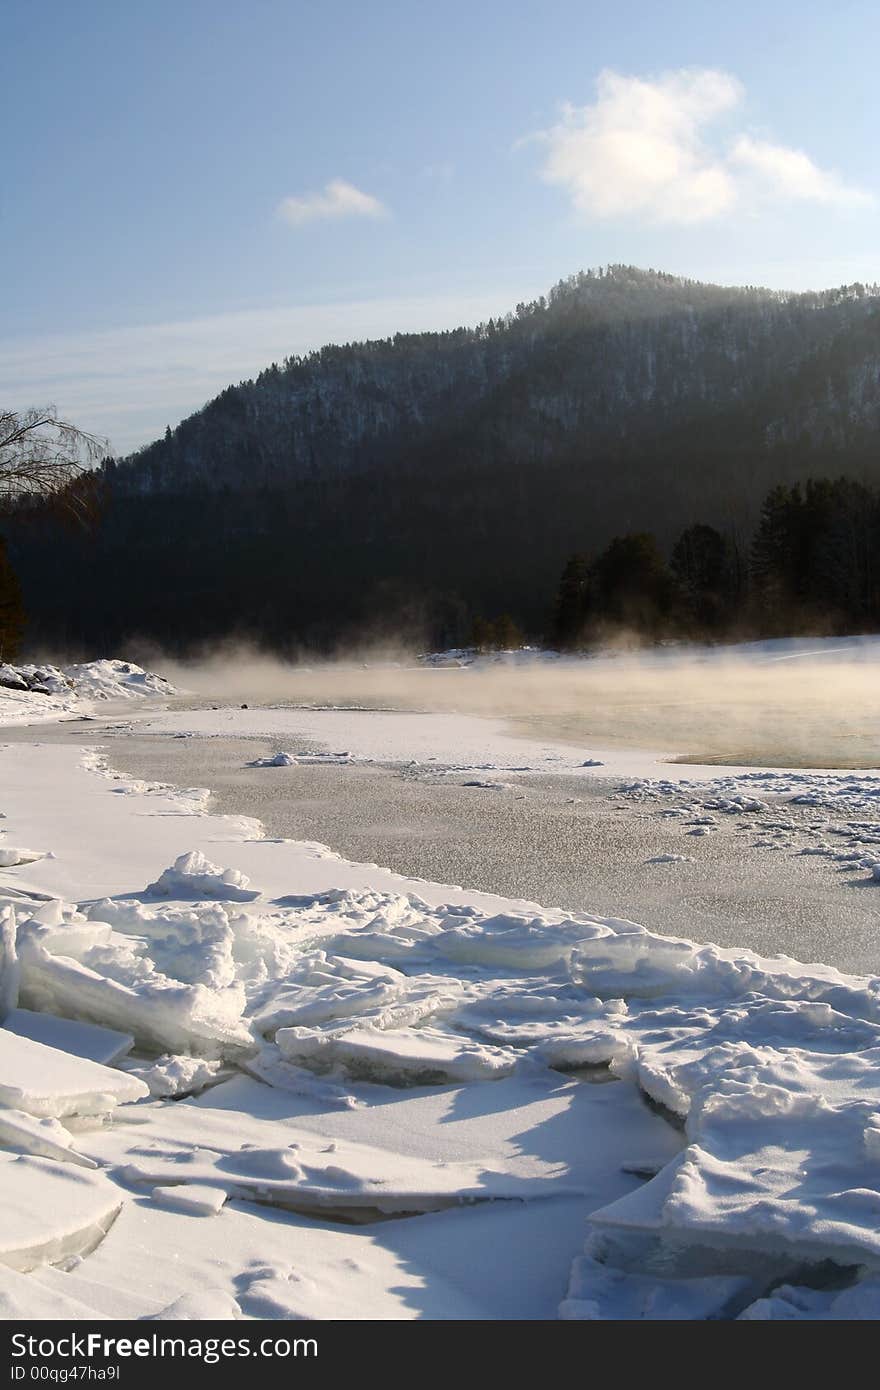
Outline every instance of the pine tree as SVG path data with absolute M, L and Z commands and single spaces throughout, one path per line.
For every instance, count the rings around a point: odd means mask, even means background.
M 560 648 L 574 647 L 583 634 L 588 618 L 590 577 L 590 561 L 586 554 L 578 553 L 570 557 L 562 573 L 557 591 L 554 621 L 554 639 Z
M 704 524 L 695 524 L 685 529 L 675 544 L 671 558 L 671 568 L 678 585 L 685 614 L 689 624 L 699 631 L 719 630 L 730 618 L 737 599 L 737 579 L 735 559 L 730 542 L 715 528 Z
M 614 539 L 596 561 L 592 569 L 594 615 L 599 625 L 628 629 L 643 635 L 658 635 L 669 627 L 673 621 L 675 602 L 675 582 L 651 533 L 632 533 Z

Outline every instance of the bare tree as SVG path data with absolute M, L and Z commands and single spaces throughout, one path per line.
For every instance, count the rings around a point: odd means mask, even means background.
M 108 450 L 107 441 L 60 419 L 54 406 L 17 411 L 0 409 L 0 513 L 40 501 L 51 500 L 75 516 L 88 509 L 87 496 L 89 490 L 77 488 L 76 482 L 99 462 Z

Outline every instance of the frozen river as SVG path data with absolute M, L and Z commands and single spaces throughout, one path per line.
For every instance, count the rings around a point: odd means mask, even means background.
M 804 851 L 835 822 L 811 806 L 791 806 L 781 797 L 764 798 L 765 812 L 702 816 L 692 811 L 692 791 L 656 800 L 620 795 L 620 777 L 533 774 L 503 781 L 462 771 L 440 776 L 427 768 L 357 763 L 264 768 L 246 765 L 290 745 L 290 737 L 176 737 L 166 731 L 147 732 L 139 720 L 130 725 L 73 724 L 4 732 L 4 740 L 34 739 L 100 743 L 115 769 L 139 779 L 212 789 L 214 810 L 258 817 L 269 836 L 322 841 L 350 860 L 379 864 L 404 875 L 531 900 L 541 905 L 627 918 L 666 933 L 872 973 L 880 971 L 877 905 L 880 886 L 852 866 Z M 312 737 L 296 741 L 298 752 L 322 748 L 314 736 L 322 715 L 301 716 Z M 246 717 L 254 723 L 280 715 L 255 709 Z M 238 711 L 216 716 L 238 721 Z M 789 829 L 778 831 L 779 815 Z M 296 724 L 295 710 L 283 714 Z

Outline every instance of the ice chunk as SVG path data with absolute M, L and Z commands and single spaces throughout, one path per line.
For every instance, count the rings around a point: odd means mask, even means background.
M 350 1076 L 395 1084 L 425 1085 L 501 1078 L 511 1074 L 518 1056 L 511 1050 L 480 1043 L 434 1028 L 405 1028 L 389 1030 L 364 1027 L 341 1031 L 318 1032 L 300 1028 L 281 1029 L 275 1037 L 283 1057 L 294 1064 L 308 1066 L 319 1072 L 341 1069 Z
M 5 1029 L 0 1029 L 0 1104 L 35 1115 L 58 1118 L 75 1115 L 101 1115 L 123 1103 L 140 1099 L 148 1094 L 148 1087 L 137 1078 L 17 1035 Z
M 179 856 L 171 867 L 166 869 L 155 882 L 147 886 L 146 893 L 152 896 L 180 899 L 197 898 L 236 901 L 252 901 L 260 896 L 259 890 L 250 888 L 247 876 L 237 870 L 221 868 L 213 864 L 199 851 L 195 850 Z
M 45 852 L 7 845 L 2 845 L 0 849 L 0 869 L 13 867 L 34 862 L 45 857 Z
M 100 1241 L 122 1205 L 123 1193 L 104 1174 L 38 1157 L 0 1154 L 0 1262 L 22 1271 L 93 1249 Z
M 0 1146 L 14 1151 L 72 1163 L 87 1168 L 95 1168 L 97 1163 L 72 1149 L 72 1138 L 70 1132 L 56 1119 L 36 1116 L 23 1111 L 0 1107 Z
M 303 956 L 287 974 L 254 1018 L 254 1027 L 267 1037 L 282 1027 L 313 1026 L 387 1007 L 402 998 L 406 991 L 407 979 L 401 972 L 390 966 L 352 960 L 316 951 Z
M 157 1186 L 152 1189 L 152 1199 L 162 1206 L 192 1216 L 212 1216 L 218 1213 L 227 1199 L 226 1188 L 198 1183 L 189 1184 L 183 1183 L 178 1185 L 168 1186 Z
M 531 918 L 509 914 L 499 914 L 493 917 L 464 921 L 449 928 L 434 938 L 433 944 L 436 950 L 447 959 L 460 962 L 508 966 L 521 969 L 546 967 L 567 959 L 575 947 L 585 940 L 606 934 L 608 929 L 598 923 L 567 921 L 552 923 L 539 917 Z
M 217 1083 L 232 1074 L 221 1061 L 180 1055 L 165 1055 L 152 1064 L 130 1065 L 126 1067 L 128 1074 L 139 1077 L 148 1087 L 151 1095 L 160 1098 L 168 1098 L 196 1094 Z
M 132 983 L 122 982 L 74 960 L 52 954 L 35 939 L 21 942 L 22 999 L 29 1007 L 105 1024 L 120 1031 L 130 1029 L 139 1043 L 161 1052 L 193 1053 L 212 1058 L 238 1056 L 255 1048 L 253 1036 L 240 1019 L 245 997 L 237 988 L 222 990 L 172 981 L 135 957 L 123 973 Z M 113 960 L 104 963 L 114 969 Z

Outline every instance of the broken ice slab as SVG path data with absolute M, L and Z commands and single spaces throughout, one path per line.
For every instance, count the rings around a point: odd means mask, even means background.
M 280 1029 L 275 1037 L 281 1054 L 287 1061 L 322 1072 L 339 1068 L 352 1077 L 394 1084 L 421 1085 L 496 1079 L 509 1075 L 518 1061 L 517 1054 L 511 1050 L 477 1042 L 434 1028 L 407 1028 L 383 1030 L 367 1027 L 322 1032 L 299 1028 Z
M 780 1255 L 810 1263 L 831 1259 L 842 1266 L 864 1265 L 875 1269 L 880 1261 L 880 1192 L 877 1171 L 878 1138 L 876 1098 L 832 1106 L 825 1097 L 766 1084 L 752 1074 L 747 1082 L 728 1077 L 724 1089 L 702 1098 L 699 1112 L 690 1114 L 687 1127 L 695 1140 L 654 1178 L 638 1190 L 592 1213 L 591 1222 L 598 1231 L 650 1234 L 680 1253 L 698 1247 L 737 1251 L 741 1269 Z
M 20 952 L 22 967 L 22 998 L 51 1013 L 75 1013 L 123 1031 L 130 1027 L 139 1045 L 162 1052 L 194 1052 L 211 1057 L 239 1054 L 256 1049 L 253 1036 L 240 1017 L 245 995 L 240 989 L 213 990 L 173 980 L 154 970 L 143 979 L 134 974 L 130 985 L 95 971 L 77 960 L 51 954 L 38 940 L 29 940 Z
M 0 1104 L 32 1115 L 56 1118 L 105 1114 L 120 1104 L 138 1100 L 149 1094 L 147 1086 L 138 1078 L 18 1035 L 6 1029 L 0 1029 Z
M 98 1166 L 95 1161 L 79 1153 L 72 1148 L 72 1135 L 57 1119 L 36 1116 L 23 1111 L 0 1107 L 0 1148 L 66 1162 L 92 1169 Z
M 19 1008 L 11 1010 L 4 1021 L 5 1028 L 18 1035 L 96 1063 L 112 1066 L 130 1051 L 135 1043 L 132 1035 L 93 1024 Z
M 0 1154 L 0 1263 L 25 1271 L 94 1249 L 109 1228 L 123 1201 L 123 1193 L 104 1174 L 38 1157 Z
M 227 1201 L 227 1192 L 225 1188 L 208 1184 L 183 1183 L 177 1185 L 157 1186 L 152 1189 L 151 1198 L 163 1207 L 189 1215 L 206 1217 L 216 1215 Z
M 392 1214 L 427 1212 L 475 1202 L 578 1195 L 580 1184 L 566 1181 L 553 1163 L 539 1164 L 536 1174 L 522 1176 L 489 1168 L 486 1161 L 434 1162 L 359 1143 L 330 1142 L 307 1131 L 286 1127 L 286 1134 L 296 1139 L 284 1145 L 243 1144 L 236 1150 L 224 1152 L 171 1138 L 150 1140 L 135 1149 L 122 1150 L 118 1171 L 123 1182 L 153 1189 L 185 1183 L 224 1189 L 228 1195 L 301 1212 L 335 1213 L 347 1220 L 368 1219 L 377 1213 Z M 118 1148 L 118 1138 L 104 1133 L 88 1137 L 88 1151 L 104 1154 Z

